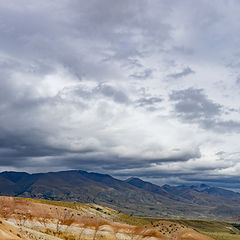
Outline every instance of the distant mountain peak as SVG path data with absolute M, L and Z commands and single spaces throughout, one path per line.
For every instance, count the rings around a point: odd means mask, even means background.
M 3 177 L 13 182 L 17 182 L 24 177 L 28 176 L 31 174 L 24 172 L 19 172 L 9 171 L 5 171 L 1 173 L 0 173 Z
M 172 187 L 168 184 L 164 184 L 163 187 L 165 188 L 167 188 Z
M 200 183 L 200 187 L 204 188 L 207 187 L 211 187 L 207 185 L 202 183 L 201 185 Z
M 137 182 L 146 182 L 141 179 L 136 177 L 131 177 L 127 179 L 126 178 L 125 182 L 134 182 L 132 181 Z

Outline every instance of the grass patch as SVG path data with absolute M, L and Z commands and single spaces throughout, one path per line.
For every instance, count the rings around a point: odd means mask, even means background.
M 182 219 L 162 219 L 146 218 L 150 221 L 168 220 L 179 224 L 184 225 L 197 231 L 216 240 L 240 240 L 240 232 L 238 228 L 236 228 L 234 224 L 229 224 L 231 223 L 217 221 L 209 220 L 202 220 Z
M 240 232 L 240 231 L 231 224 L 230 223 L 217 221 L 211 220 L 202 220 L 182 219 L 173 219 L 153 218 L 146 218 L 146 220 L 151 221 L 167 220 L 173 222 L 181 224 L 194 229 L 197 231 L 202 232 L 214 232 L 218 233 L 219 232 L 233 234 L 239 234 Z
M 102 216 L 106 215 L 112 219 L 112 220 L 133 225 L 144 225 L 149 223 L 150 222 L 146 219 L 138 217 L 131 216 L 113 209 L 106 207 L 94 204 L 88 203 L 65 202 L 61 201 L 56 201 L 41 199 L 23 198 L 19 198 L 21 199 L 25 199 L 25 200 L 37 203 L 52 205 L 70 208 L 77 210 L 81 212 L 81 210 L 86 210 L 87 212 L 91 212 L 95 210 L 98 213 Z
M 240 240 L 240 235 L 232 234 L 224 232 L 200 232 L 203 234 L 212 238 L 216 240 Z

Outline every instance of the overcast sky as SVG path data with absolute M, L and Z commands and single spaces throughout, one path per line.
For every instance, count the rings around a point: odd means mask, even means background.
M 240 86 L 240 0 L 120 0 L 43 0 L 39 1 L 25 0 L 0 1 L 0 171 L 9 170 L 35 172 L 75 169 L 107 173 L 120 178 L 135 176 L 160 184 L 205 183 L 240 190 Z

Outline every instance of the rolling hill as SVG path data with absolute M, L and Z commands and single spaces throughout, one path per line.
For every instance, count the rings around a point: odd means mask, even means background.
M 69 240 L 98 240 L 103 239 L 108 240 L 112 239 L 119 240 L 123 239 L 130 240 L 213 240 L 213 239 L 184 224 L 167 220 L 161 220 L 151 221 L 129 216 L 118 212 L 112 209 L 93 204 L 79 204 L 75 203 L 50 201 L 8 197 L 0 197 L 0 240 L 7 240 L 19 239 L 28 240 L 58 240 L 62 239 Z M 238 230 L 230 226 L 237 235 Z M 226 224 L 222 223 L 224 228 Z
M 31 174 L 20 172 L 4 172 L 0 173 L 0 195 L 41 199 L 87 203 L 94 203 L 113 208 L 131 215 L 142 216 L 177 218 L 219 219 L 219 220 L 232 218 L 240 215 L 240 194 L 235 192 L 202 184 L 189 186 L 168 186 L 170 185 L 159 186 L 142 180 L 137 178 L 131 178 L 124 181 L 114 178 L 110 175 L 95 173 L 90 173 L 85 171 L 76 170 L 72 171 L 67 171 Z

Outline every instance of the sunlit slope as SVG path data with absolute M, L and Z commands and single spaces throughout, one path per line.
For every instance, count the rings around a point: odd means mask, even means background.
M 240 226 L 239 224 L 232 224 L 227 222 L 204 220 L 184 219 L 168 219 L 169 221 L 180 224 L 193 229 L 217 240 L 240 240 L 240 230 L 238 229 Z M 146 220 L 152 222 L 161 221 L 167 219 L 155 218 L 143 218 Z M 235 227 L 238 226 L 238 228 Z
M 0 197 L 0 210 L 1 218 L 3 222 L 10 225 L 16 229 L 14 235 L 20 235 L 22 239 L 65 239 L 76 240 L 83 239 L 87 240 L 94 239 L 98 240 L 103 239 L 107 240 L 113 239 L 118 240 L 122 239 L 137 240 L 155 240 L 159 239 L 166 240 L 212 240 L 212 239 L 182 224 L 165 220 L 154 222 L 150 220 L 138 218 L 124 214 L 112 209 L 93 204 L 83 204 L 62 202 L 19 198 L 7 197 Z M 12 239 L 7 235 L 10 231 L 1 233 L 6 235 L 6 239 Z

